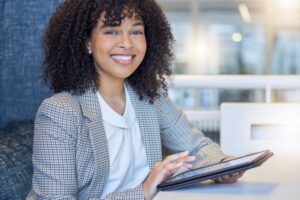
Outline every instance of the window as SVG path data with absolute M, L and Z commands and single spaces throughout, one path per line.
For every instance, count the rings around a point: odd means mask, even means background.
M 160 0 L 160 3 L 171 25 L 176 41 L 175 52 L 176 58 L 173 64 L 175 74 L 272 74 L 300 74 L 300 20 L 300 2 L 295 0 L 248 0 L 244 1 L 238 0 L 189 0 L 191 1 L 170 0 L 166 1 Z M 240 101 L 261 102 L 265 99 L 263 91 L 257 90 L 214 90 L 208 89 L 196 90 L 187 88 L 174 91 L 170 90 L 170 95 L 183 109 L 218 109 L 220 103 L 226 101 L 231 101 L 235 102 Z M 274 93 L 273 100 L 276 101 L 289 100 L 291 96 L 297 96 L 290 93 L 299 92 L 295 90 L 291 91 L 279 91 Z M 283 97 L 287 94 L 288 98 Z

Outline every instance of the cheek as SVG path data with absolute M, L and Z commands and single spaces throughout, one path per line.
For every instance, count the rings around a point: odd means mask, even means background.
M 147 49 L 147 43 L 145 43 L 144 48 L 144 55 L 146 53 Z
M 145 52 L 147 47 L 147 45 L 146 38 L 144 37 L 140 37 L 136 38 L 132 38 L 133 45 L 140 51 L 138 52 Z
M 96 51 L 103 54 L 106 52 L 108 52 L 110 48 L 110 44 L 104 41 L 105 42 L 100 42 L 96 43 L 94 49 L 95 47 L 95 51 Z
M 147 44 L 145 40 L 141 42 L 139 48 L 141 53 L 145 54 L 147 50 Z
M 101 36 L 94 36 L 96 37 L 92 38 L 91 42 L 92 42 L 93 49 L 96 51 L 105 52 L 109 50 L 112 46 L 114 44 L 113 41 Z

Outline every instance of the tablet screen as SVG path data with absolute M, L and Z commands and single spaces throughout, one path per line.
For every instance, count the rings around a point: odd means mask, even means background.
M 209 174 L 213 172 L 215 172 L 221 169 L 224 169 L 242 165 L 245 164 L 250 163 L 255 160 L 257 159 L 265 153 L 266 153 L 264 150 L 263 152 L 259 152 L 254 154 L 252 154 L 245 156 L 235 158 L 224 162 L 209 166 L 196 169 L 193 169 L 179 174 L 172 177 L 165 182 L 167 183 L 179 180 L 187 179 L 194 176 L 201 175 Z

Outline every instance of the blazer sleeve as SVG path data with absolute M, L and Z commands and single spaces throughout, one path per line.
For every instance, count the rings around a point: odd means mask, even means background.
M 141 183 L 141 185 L 137 187 L 132 189 L 128 189 L 124 191 L 120 192 L 114 192 L 110 193 L 102 199 L 101 200 L 135 200 L 144 200 L 145 198 L 143 191 L 143 186 Z M 95 198 L 94 200 L 96 200 Z
M 174 104 L 167 95 L 161 93 L 159 98 L 157 100 L 157 105 L 160 124 L 161 136 L 163 146 L 165 146 L 170 153 L 173 153 L 185 151 L 189 151 L 191 155 L 196 155 L 196 160 L 193 167 L 199 167 L 219 162 L 227 157 L 220 148 L 220 146 L 207 137 L 205 137 L 203 133 L 195 128 L 188 121 L 185 114 Z
M 76 151 L 76 138 L 77 130 L 75 120 L 72 116 L 71 110 L 51 98 L 44 101 L 40 107 L 36 115 L 34 131 L 33 152 L 32 158 L 34 173 L 33 171 L 32 190 L 27 199 L 76 199 L 77 190 L 76 167 L 75 153 Z
M 80 122 L 77 115 L 68 104 L 51 98 L 44 101 L 40 107 L 36 115 L 34 135 L 33 154 L 33 162 L 34 170 L 32 182 L 32 190 L 28 195 L 27 200 L 74 200 L 78 199 L 78 193 L 76 169 L 76 140 Z M 142 185 L 135 188 L 126 190 L 122 192 L 114 192 L 107 195 L 103 200 L 135 199 L 140 200 L 144 200 L 144 194 L 142 189 Z M 95 200 L 101 198 L 91 198 Z

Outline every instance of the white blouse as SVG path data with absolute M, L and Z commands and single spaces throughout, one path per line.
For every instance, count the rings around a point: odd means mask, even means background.
M 147 159 L 145 148 L 141 140 L 141 135 L 137 119 L 132 105 L 131 100 L 125 85 L 124 85 L 126 97 L 126 104 L 123 116 L 114 111 L 104 100 L 99 92 L 97 92 L 98 101 L 100 103 L 104 126 L 108 143 L 110 166 L 110 170 L 108 179 L 102 193 L 101 198 L 112 192 L 116 192 L 121 191 L 139 186 L 146 178 L 150 171 Z

